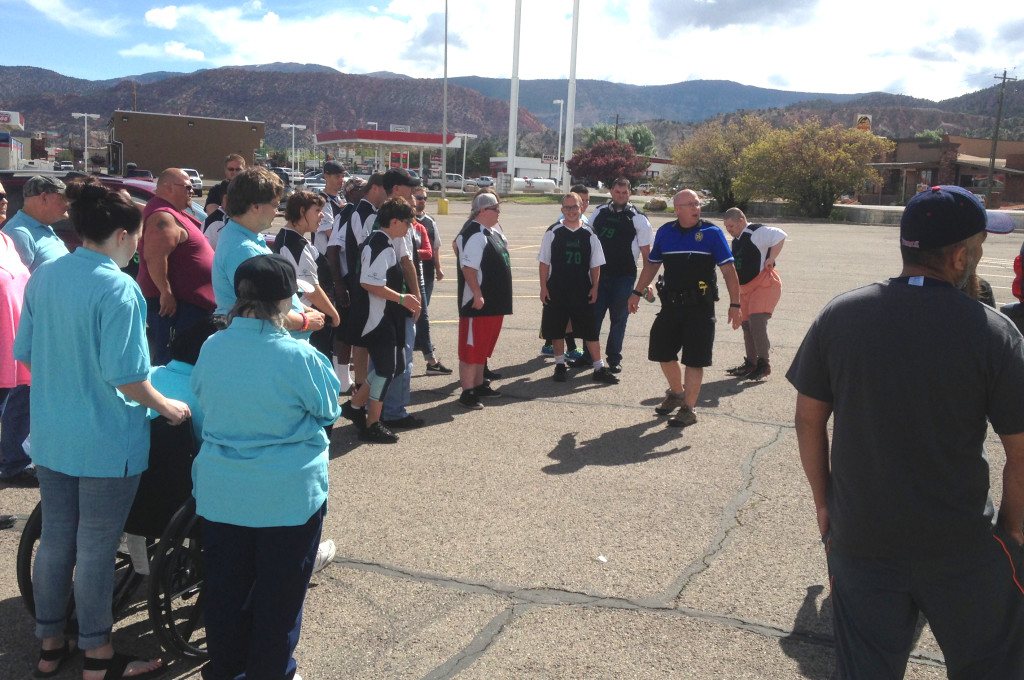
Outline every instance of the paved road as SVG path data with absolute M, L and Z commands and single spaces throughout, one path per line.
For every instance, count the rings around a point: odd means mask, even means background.
M 517 298 L 515 315 L 507 319 L 492 367 L 506 374 L 499 385 L 504 395 L 479 412 L 467 412 L 454 403 L 459 391 L 455 378 L 424 375 L 420 360 L 413 378 L 413 412 L 431 423 L 394 446 L 360 444 L 347 424 L 335 430 L 332 445 L 330 510 L 324 530 L 339 546 L 337 561 L 313 579 L 297 658 L 304 680 L 344 678 L 493 680 L 565 678 L 829 678 L 832 660 L 825 567 L 808 490 L 799 464 L 792 420 L 795 393 L 783 376 L 808 325 L 820 307 L 838 292 L 899 272 L 895 228 L 781 222 L 790 237 L 779 263 L 785 292 L 771 324 L 774 374 L 762 384 L 741 383 L 723 373 L 743 357 L 742 337 L 726 326 L 721 304 L 714 366 L 707 370 L 696 425 L 681 431 L 667 427 L 652 411 L 666 388 L 657 366 L 646 361 L 646 336 L 657 306 L 644 304 L 628 326 L 622 385 L 597 387 L 583 371 L 564 384 L 551 382 L 552 361 L 538 355 L 539 306 L 536 256 L 543 231 L 556 216 L 553 207 L 505 205 L 501 222 L 510 239 Z M 0 531 L 0 651 L 0 678 L 26 677 L 35 655 L 32 625 L 18 598 L 13 568 L 18 532 Z M 980 268 L 1002 303 L 1011 300 L 1012 259 L 1020 247 L 1020 236 L 990 236 Z M 435 289 L 433 331 L 442 362 L 456 365 L 455 279 L 446 279 Z M 114 631 L 118 646 L 143 655 L 158 651 L 138 608 Z M 925 629 L 907 678 L 945 678 L 937 645 Z M 0 488 L 0 512 L 27 514 L 37 500 L 37 492 Z M 448 242 L 466 218 L 467 203 L 452 203 L 453 214 L 438 220 Z M 198 677 L 196 666 L 178 662 L 166 678 Z M 993 471 L 1002 469 L 1002 450 L 990 436 Z M 446 270 L 454 275 L 453 258 L 446 252 Z M 78 665 L 60 677 L 78 677 Z

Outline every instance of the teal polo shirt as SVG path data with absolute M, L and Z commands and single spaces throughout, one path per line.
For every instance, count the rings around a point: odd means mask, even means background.
M 216 304 L 215 314 L 229 314 L 235 303 L 234 278 L 235 272 L 241 263 L 254 256 L 272 253 L 263 235 L 255 233 L 230 219 L 221 232 L 219 236 L 212 267 L 212 280 Z M 292 295 L 292 310 L 301 313 L 304 309 L 296 295 Z M 313 331 L 290 331 L 291 335 L 299 339 L 307 339 Z
M 323 428 L 341 415 L 337 396 L 341 385 L 328 360 L 316 349 L 261 320 L 240 317 L 205 341 L 191 378 L 191 387 L 205 415 L 202 447 L 193 464 L 192 474 L 198 514 L 208 520 L 248 527 L 295 526 L 303 524 L 326 502 L 328 487 L 328 440 Z
M 69 253 L 62 240 L 57 236 L 52 228 L 27 215 L 24 210 L 20 210 L 4 226 L 2 230 L 11 238 L 22 261 L 32 274 L 42 263 L 59 258 Z
M 190 407 L 192 424 L 197 448 L 201 446 L 204 414 L 195 396 L 191 390 L 190 383 L 193 366 L 185 362 L 172 360 L 165 366 L 152 367 L 149 379 L 154 388 L 165 397 L 186 403 Z M 159 413 L 150 409 L 149 414 L 150 420 L 159 417 Z
M 148 467 L 149 425 L 145 407 L 127 400 L 115 387 L 148 379 L 150 361 L 145 331 L 146 304 L 138 285 L 107 256 L 81 246 L 73 253 L 42 265 L 31 277 L 26 288 L 22 314 L 14 346 L 14 358 L 32 364 L 31 416 L 32 456 L 34 463 L 68 475 L 92 477 L 122 477 L 140 474 Z

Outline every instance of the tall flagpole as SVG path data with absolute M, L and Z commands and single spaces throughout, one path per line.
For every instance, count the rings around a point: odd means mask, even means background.
M 570 64 L 567 104 L 564 157 L 567 161 L 572 158 L 573 148 L 573 136 L 576 90 L 576 64 L 579 18 L 579 0 L 574 0 Z M 571 173 L 565 172 L 562 177 L 562 184 L 563 192 L 567 192 L 571 184 Z

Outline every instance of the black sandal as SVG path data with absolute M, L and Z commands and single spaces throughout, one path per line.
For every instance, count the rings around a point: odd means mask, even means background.
M 56 662 L 56 666 L 51 671 L 43 671 L 39 670 L 38 665 L 33 672 L 32 677 L 41 679 L 54 677 L 59 673 L 64 663 L 72 654 L 72 649 L 66 639 L 62 647 L 49 650 L 44 649 L 40 649 L 39 662 Z
M 83 671 L 105 671 L 104 680 L 118 680 L 125 678 L 124 674 L 129 664 L 136 661 L 143 661 L 139 658 L 131 655 L 116 653 L 109 659 L 94 658 L 86 656 L 83 661 Z M 142 680 L 163 674 L 167 669 L 167 665 L 162 665 L 152 670 L 126 677 L 130 680 Z

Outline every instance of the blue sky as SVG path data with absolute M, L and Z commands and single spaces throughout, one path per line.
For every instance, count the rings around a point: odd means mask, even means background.
M 1024 1 L 988 0 L 973 7 L 949 0 L 915 3 L 874 0 L 712 0 L 581 0 L 577 77 L 637 84 L 664 84 L 696 79 L 722 79 L 777 89 L 841 93 L 883 91 L 941 100 L 995 84 L 994 75 L 1007 68 L 1012 76 L 1024 77 Z M 326 64 L 349 74 L 389 70 L 415 77 L 441 77 L 444 0 L 290 1 L 255 0 L 178 5 L 148 0 L 0 0 L 0 64 L 38 66 L 77 78 L 102 79 L 162 70 L 188 72 L 203 68 L 282 61 Z M 512 67 L 514 0 L 449 0 L 449 76 L 509 77 Z M 568 75 L 572 0 L 523 0 L 520 78 L 563 78 Z

